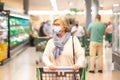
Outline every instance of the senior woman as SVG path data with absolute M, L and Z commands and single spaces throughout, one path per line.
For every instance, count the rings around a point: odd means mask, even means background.
M 72 66 L 73 69 L 76 70 L 80 68 L 81 67 L 83 67 L 85 57 L 84 56 L 84 51 L 81 46 L 78 39 L 76 39 L 78 38 L 74 36 L 73 39 L 74 44 L 75 58 L 76 62 L 75 60 L 75 64 L 74 65 L 73 58 L 73 50 L 72 37 L 69 29 L 70 27 L 69 23 L 68 18 L 64 17 L 59 17 L 53 21 L 53 26 L 54 34 L 53 38 L 49 40 L 47 44 L 42 58 L 45 65 L 49 67 L 51 70 L 55 70 L 57 66 Z

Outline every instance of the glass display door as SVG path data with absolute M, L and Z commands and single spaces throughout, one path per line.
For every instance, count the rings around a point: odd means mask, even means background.
M 120 13 L 114 13 L 113 22 L 113 51 L 118 52 L 116 53 L 120 53 Z
M 5 14 L 1 12 L 0 13 L 0 62 L 1 62 L 6 59 L 8 58 L 8 18 L 7 14 Z

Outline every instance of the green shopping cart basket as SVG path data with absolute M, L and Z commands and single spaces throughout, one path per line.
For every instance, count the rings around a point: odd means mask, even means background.
M 42 51 L 43 52 L 49 39 L 51 38 L 49 37 L 36 37 L 34 42 L 36 49 L 36 51 Z

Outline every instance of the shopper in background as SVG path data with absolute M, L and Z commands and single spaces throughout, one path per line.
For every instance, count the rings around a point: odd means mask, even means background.
M 79 26 L 79 22 L 77 20 L 75 23 L 75 26 L 72 27 L 71 34 L 78 37 L 78 38 L 82 45 L 83 39 L 83 37 L 85 34 L 84 30 L 82 26 Z
M 46 22 L 44 26 L 44 29 L 43 29 L 46 36 L 48 36 L 52 37 L 53 35 L 53 28 L 50 20 L 46 21 Z
M 98 72 L 102 73 L 103 71 L 103 36 L 105 32 L 105 24 L 101 22 L 101 16 L 98 14 L 97 16 L 96 14 L 95 21 L 89 24 L 87 31 L 87 33 L 90 37 L 90 68 L 89 72 L 92 73 L 96 72 L 95 71 L 95 64 L 96 52 L 98 56 Z
M 60 17 L 56 19 L 55 19 L 53 23 L 53 27 L 54 31 L 53 39 L 50 39 L 47 44 L 43 55 L 43 61 L 47 67 L 48 66 L 51 70 L 55 70 L 57 66 L 72 66 L 74 70 L 76 70 L 82 67 L 83 67 L 85 56 L 84 58 L 84 53 L 83 49 L 82 49 L 78 39 L 75 37 L 73 37 L 74 43 L 75 55 L 76 61 L 74 65 L 73 58 L 73 51 L 72 38 L 71 33 L 69 29 L 70 25 L 69 27 L 69 20 L 65 17 Z
M 47 36 L 45 33 L 44 26 L 45 28 L 45 22 L 42 22 L 39 29 L 39 33 L 38 31 L 40 37 Z
M 112 45 L 112 35 L 113 27 L 111 22 L 108 22 L 106 30 L 106 33 L 105 40 L 109 42 L 110 46 L 109 47 L 113 46 Z
M 75 26 L 73 26 L 71 31 L 72 35 L 79 37 L 81 37 L 85 34 L 84 31 L 83 27 L 81 26 L 79 26 L 79 22 L 77 20 L 75 23 Z
M 33 28 L 33 27 L 33 25 L 29 31 L 29 40 L 30 46 L 35 46 L 34 41 L 36 36 L 37 37 L 38 36 L 37 32 L 38 31 Z
M 29 42 L 30 46 L 34 46 L 34 39 L 33 30 L 29 30 L 29 35 L 30 33 L 29 38 Z

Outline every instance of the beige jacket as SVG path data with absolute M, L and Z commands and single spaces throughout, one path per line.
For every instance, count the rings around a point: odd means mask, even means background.
M 53 39 L 50 39 L 47 44 L 44 52 L 43 55 L 42 59 L 45 65 L 48 66 L 52 65 L 61 66 L 70 66 L 74 65 L 73 62 L 73 51 L 72 40 L 72 35 L 69 40 L 68 40 L 64 46 L 64 48 L 60 56 L 56 59 L 54 59 L 53 52 L 52 53 L 54 46 L 55 48 Z M 78 41 L 77 37 L 75 37 L 73 38 L 74 40 L 74 45 L 76 60 L 75 65 L 79 65 L 77 66 L 82 67 L 84 66 L 85 57 L 85 54 L 83 49 L 80 44 L 79 39 Z

